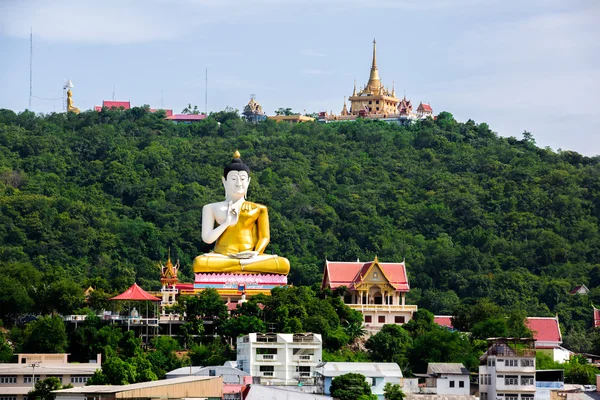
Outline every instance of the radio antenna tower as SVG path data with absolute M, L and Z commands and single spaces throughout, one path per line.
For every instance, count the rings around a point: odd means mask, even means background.
M 206 67 L 205 74 L 205 115 L 208 115 L 208 111 L 207 113 L 208 108 L 207 104 L 208 92 L 208 70 Z
M 29 85 L 29 106 L 28 108 L 30 112 L 32 108 L 32 63 L 33 51 L 32 32 L 32 28 L 31 26 L 30 37 L 30 61 L 29 76 L 30 80 Z

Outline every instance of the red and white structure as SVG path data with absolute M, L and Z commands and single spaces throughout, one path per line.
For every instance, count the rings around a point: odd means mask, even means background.
M 600 309 L 593 307 L 594 326 L 596 328 L 600 328 Z
M 413 313 L 417 311 L 417 305 L 407 305 L 405 301 L 406 295 L 410 290 L 405 263 L 380 263 L 376 256 L 374 261 L 364 262 L 348 262 L 326 261 L 322 284 L 322 288 L 328 288 L 332 290 L 343 286 L 348 289 L 344 296 L 344 303 L 353 309 L 360 311 L 364 316 L 364 321 L 367 329 L 377 331 L 385 324 L 403 324 L 412 318 Z
M 527 317 L 526 322 L 527 327 L 532 331 L 535 342 L 535 349 L 547 354 L 552 357 L 554 361 L 562 363 L 568 361 L 570 358 L 571 352 L 561 346 L 562 342 L 562 336 L 558 319 L 558 316 L 554 317 Z

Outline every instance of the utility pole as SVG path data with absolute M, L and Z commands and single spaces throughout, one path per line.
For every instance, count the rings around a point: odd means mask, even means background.
M 31 366 L 33 370 L 32 375 L 32 391 L 35 390 L 35 368 L 40 366 L 40 362 L 34 362 L 28 365 Z
M 206 67 L 205 74 L 205 115 L 208 115 L 207 97 L 208 95 L 208 70 Z
M 29 76 L 30 80 L 29 101 L 29 111 L 31 111 L 32 105 L 32 60 L 33 54 L 32 33 L 32 28 L 31 26 L 30 37 L 30 72 Z

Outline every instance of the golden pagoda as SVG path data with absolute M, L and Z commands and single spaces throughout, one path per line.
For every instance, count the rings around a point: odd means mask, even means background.
M 357 92 L 355 81 L 353 94 L 349 97 L 350 105 L 350 115 L 379 115 L 386 116 L 398 113 L 398 105 L 400 100 L 395 97 L 395 91 L 393 87 L 391 91 L 384 87 L 379 76 L 376 59 L 376 41 L 374 38 L 373 45 L 373 56 L 369 79 L 367 83 L 361 90 Z

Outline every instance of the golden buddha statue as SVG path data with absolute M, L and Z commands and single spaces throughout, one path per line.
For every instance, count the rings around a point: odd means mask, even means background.
M 267 208 L 263 205 L 246 201 L 246 193 L 250 182 L 249 167 L 240 160 L 240 154 L 236 150 L 233 161 L 225 167 L 222 179 L 226 194 L 225 201 L 208 204 L 203 207 L 202 220 L 202 240 L 209 244 L 216 243 L 213 252 L 204 254 L 195 258 L 193 264 L 193 270 L 197 273 L 269 274 L 288 274 L 290 267 L 289 261 L 285 258 L 274 255 L 268 255 L 263 253 L 270 240 L 269 223 Z
M 72 91 L 69 89 L 67 92 L 67 110 L 68 112 L 72 112 L 76 114 L 79 114 L 80 112 L 79 108 L 75 107 L 73 103 L 72 95 Z

